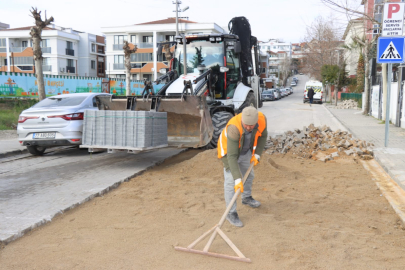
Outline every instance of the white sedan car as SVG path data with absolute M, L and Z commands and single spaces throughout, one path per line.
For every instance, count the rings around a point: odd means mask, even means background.
M 19 117 L 17 129 L 20 144 L 27 147 L 28 151 L 34 155 L 42 155 L 47 147 L 55 146 L 80 145 L 82 141 L 83 119 L 85 110 L 98 110 L 96 99 L 97 96 L 110 96 L 109 94 L 101 93 L 78 93 L 76 94 L 66 94 L 49 97 L 39 102 L 30 108 L 22 112 Z

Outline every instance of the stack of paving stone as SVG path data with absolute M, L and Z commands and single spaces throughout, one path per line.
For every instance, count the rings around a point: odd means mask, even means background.
M 278 135 L 274 137 L 270 137 L 267 142 L 265 148 L 267 154 L 280 153 L 284 154 L 291 153 L 299 157 L 306 158 L 314 158 L 325 162 L 329 160 L 332 160 L 342 155 L 357 157 L 366 160 L 373 158 L 373 152 L 372 148 L 373 144 L 353 138 L 352 135 L 345 131 L 338 130 L 333 132 L 328 126 L 316 127 L 312 124 L 307 127 L 304 126 L 302 130 L 296 129 L 293 131 L 287 131 L 282 135 Z
M 103 110 L 97 111 L 87 110 L 84 115 L 83 138 L 83 145 L 94 146 L 102 146 L 108 148 L 120 147 L 123 148 L 140 148 L 155 147 L 167 145 L 168 141 L 167 134 L 167 112 L 135 111 L 121 111 Z
M 336 107 L 338 109 L 356 109 L 358 108 L 358 104 L 357 101 L 351 99 L 349 100 L 345 100 Z

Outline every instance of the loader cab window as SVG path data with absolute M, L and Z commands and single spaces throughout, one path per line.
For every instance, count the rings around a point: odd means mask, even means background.
M 187 73 L 199 73 L 197 67 L 200 65 L 205 65 L 205 67 L 210 68 L 214 70 L 219 72 L 219 67 L 223 66 L 224 56 L 222 43 L 212 43 L 208 41 L 200 41 L 192 41 L 188 44 L 186 49 L 187 53 Z M 177 47 L 176 52 L 174 63 L 174 67 L 178 72 L 180 74 L 184 74 L 183 59 L 184 58 L 183 45 L 179 44 Z
M 237 84 L 240 79 L 240 65 L 239 56 L 231 49 L 227 49 L 226 52 L 226 67 L 230 69 L 229 70 L 226 74 L 226 98 L 228 99 L 233 98 L 234 93 L 237 86 Z

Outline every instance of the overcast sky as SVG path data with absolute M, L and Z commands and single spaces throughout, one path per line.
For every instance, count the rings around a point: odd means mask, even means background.
M 33 25 L 33 20 L 29 15 L 31 6 L 37 7 L 44 14 L 46 9 L 48 17 L 53 15 L 56 25 L 94 34 L 102 34 L 100 27 L 129 25 L 168 18 L 175 16 L 175 7 L 172 0 L 114 0 L 110 1 L 82 0 L 0 0 L 0 22 L 9 24 L 11 28 L 23 27 Z M 245 16 L 250 22 L 253 35 L 264 41 L 270 38 L 279 38 L 289 42 L 300 42 L 304 39 L 306 25 L 311 24 L 314 18 L 320 15 L 327 17 L 337 13 L 322 4 L 320 0 L 201 0 L 182 0 L 181 9 L 189 5 L 190 9 L 184 12 L 179 16 L 187 16 L 191 21 L 200 22 L 214 22 L 221 26 L 227 27 L 229 20 L 237 16 Z

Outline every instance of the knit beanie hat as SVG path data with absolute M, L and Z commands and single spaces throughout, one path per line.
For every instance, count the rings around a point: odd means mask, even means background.
M 246 125 L 256 125 L 258 121 L 258 112 L 256 108 L 250 106 L 245 108 L 244 108 L 242 112 L 242 122 Z

